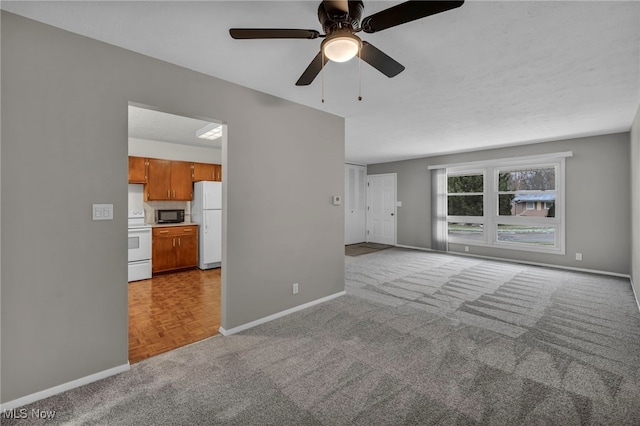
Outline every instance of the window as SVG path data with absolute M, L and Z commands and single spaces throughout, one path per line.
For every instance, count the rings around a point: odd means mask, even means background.
M 447 175 L 447 202 L 448 236 L 455 236 L 476 241 L 481 241 L 485 240 L 483 220 L 484 212 L 484 173 L 465 172 L 460 174 L 452 173 Z
M 564 239 L 563 190 L 565 158 L 572 153 L 561 153 L 556 155 L 540 156 L 451 166 L 447 167 L 447 225 L 449 242 L 474 245 L 479 245 L 540 252 L 564 254 Z

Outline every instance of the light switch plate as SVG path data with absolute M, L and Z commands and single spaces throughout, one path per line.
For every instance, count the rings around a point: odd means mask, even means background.
M 92 213 L 93 211 L 92 218 L 94 220 L 113 220 L 113 204 L 92 204 Z

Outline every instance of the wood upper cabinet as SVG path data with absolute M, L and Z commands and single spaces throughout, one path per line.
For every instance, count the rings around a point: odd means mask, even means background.
M 217 164 L 199 163 L 193 163 L 193 181 L 222 181 L 221 165 Z
M 152 229 L 152 272 L 157 273 L 193 267 L 197 266 L 198 246 L 198 238 L 197 225 L 180 225 L 176 226 L 158 227 Z
M 193 182 L 200 181 L 213 181 L 215 174 L 215 164 L 199 163 L 193 163 Z
M 214 181 L 222 181 L 222 166 L 218 164 L 214 164 Z
M 180 200 L 191 201 L 193 197 L 193 188 L 191 176 L 192 171 L 191 164 L 192 163 L 180 161 L 171 161 L 171 190 L 172 200 Z
M 147 159 L 142 157 L 134 157 L 130 156 L 128 159 L 128 183 L 138 183 L 143 184 L 147 182 Z
M 145 196 L 146 200 L 163 200 L 190 201 L 192 197 L 191 163 L 180 161 L 175 161 L 156 159 L 148 159 L 147 163 L 147 184 L 145 188 Z

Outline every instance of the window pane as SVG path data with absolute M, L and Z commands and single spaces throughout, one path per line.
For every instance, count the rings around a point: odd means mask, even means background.
M 448 223 L 448 233 L 449 237 L 455 236 L 471 240 L 480 241 L 484 241 L 484 235 L 483 224 L 457 223 Z
M 483 216 L 483 195 L 477 195 L 463 196 L 465 195 L 456 196 L 448 195 L 448 207 L 447 214 L 450 216 Z
M 448 193 L 483 193 L 483 175 L 479 174 L 475 175 L 450 175 L 447 177 L 448 189 Z
M 514 194 L 500 194 L 498 197 L 498 210 L 500 216 L 516 216 L 539 217 L 555 217 L 555 201 L 556 195 L 555 191 L 549 192 Z
M 555 245 L 555 228 L 551 227 L 539 226 L 511 225 L 506 225 L 498 224 L 498 241 L 529 244 L 536 245 L 552 246 Z
M 537 190 L 555 190 L 555 167 L 548 167 L 546 168 L 530 168 L 517 170 L 503 171 L 499 171 L 499 191 L 514 191 Z

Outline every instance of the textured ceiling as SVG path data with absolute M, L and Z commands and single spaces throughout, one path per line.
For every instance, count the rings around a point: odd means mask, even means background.
M 227 33 L 230 27 L 260 27 L 321 29 L 317 19 L 318 1 L 247 1 L 71 2 L 2 1 L 2 9 L 255 89 L 346 117 L 346 161 L 364 164 L 523 143 L 628 131 L 640 101 L 640 1 L 587 1 L 468 1 L 460 8 L 377 33 L 360 36 L 406 66 L 406 70 L 391 80 L 366 64 L 362 64 L 362 102 L 358 101 L 358 62 L 354 60 L 344 64 L 328 63 L 324 73 L 324 104 L 320 77 L 306 88 L 293 85 L 319 49 L 320 40 L 232 40 Z M 400 2 L 365 1 L 364 17 Z
M 211 123 L 207 121 L 151 110 L 134 106 L 129 106 L 128 111 L 128 133 L 129 137 L 133 138 L 190 145 L 211 148 L 221 149 L 221 138 L 214 140 L 201 139 L 196 137 L 196 132 Z

